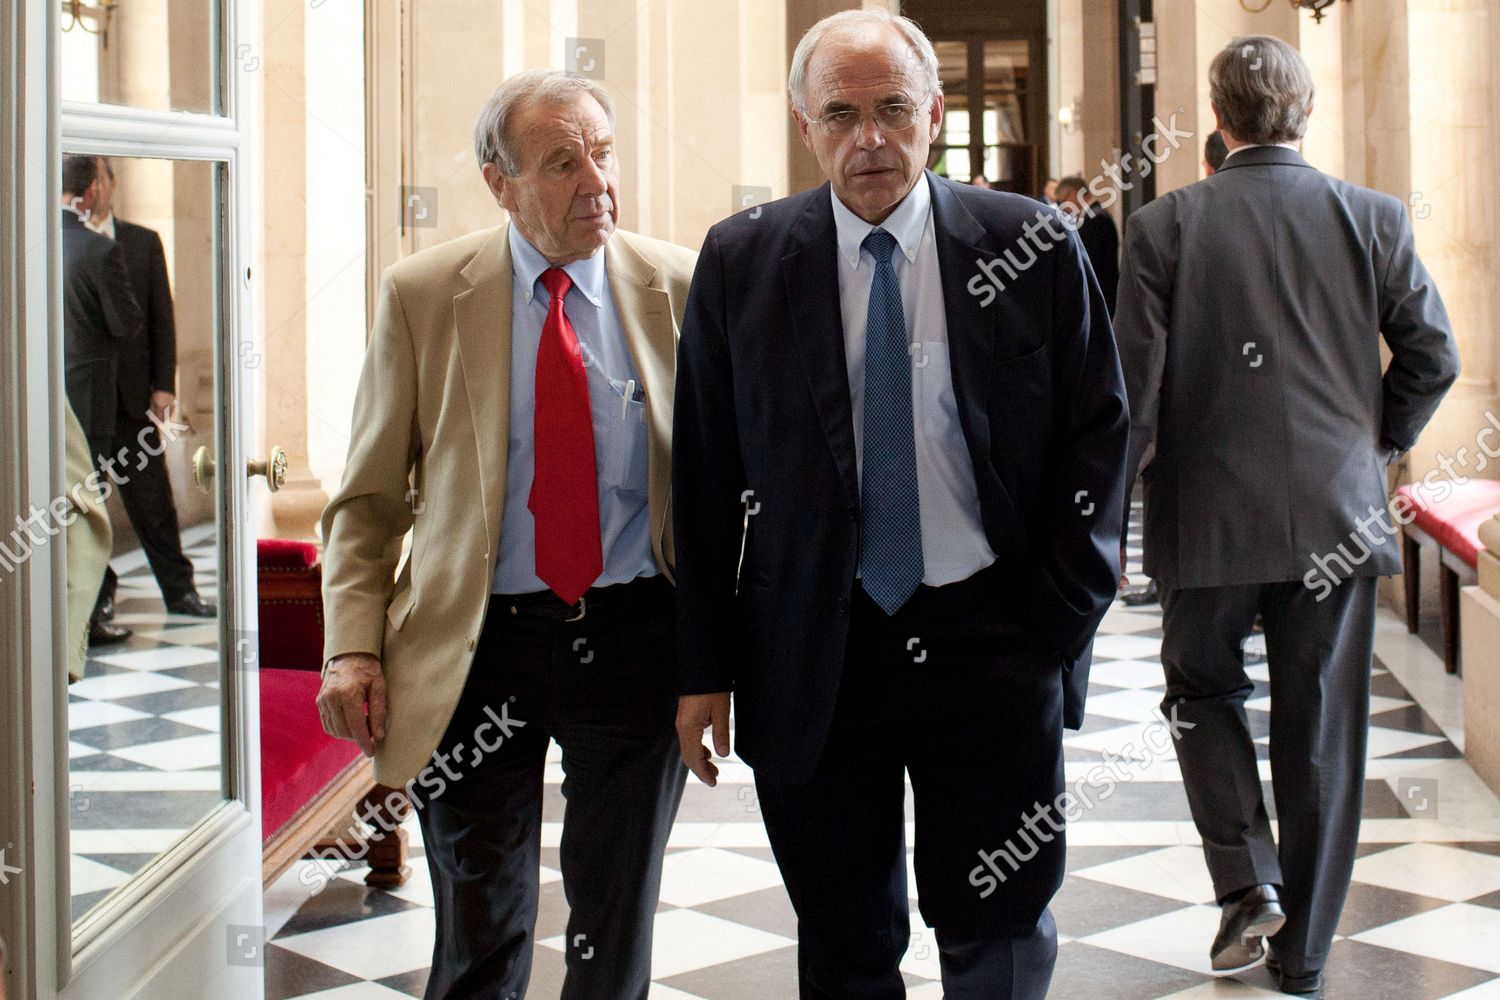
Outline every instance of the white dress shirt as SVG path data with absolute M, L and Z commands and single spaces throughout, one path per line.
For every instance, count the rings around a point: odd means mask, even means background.
M 880 225 L 899 244 L 891 262 L 900 289 L 904 319 L 913 354 L 912 397 L 925 585 L 938 586 L 963 580 L 996 560 L 983 530 L 972 462 L 959 420 L 950 363 L 944 298 L 934 232 L 929 185 L 924 173 L 910 193 Z M 875 227 L 861 219 L 832 194 L 833 210 L 837 228 L 839 289 L 858 469 L 862 472 L 864 392 L 868 305 L 875 272 L 875 261 L 860 245 Z
M 1226 154 L 1225 161 L 1237 153 L 1246 150 L 1271 145 L 1289 149 L 1296 152 L 1300 152 L 1298 145 L 1290 143 L 1277 143 L 1273 144 L 1244 144 L 1231 149 Z

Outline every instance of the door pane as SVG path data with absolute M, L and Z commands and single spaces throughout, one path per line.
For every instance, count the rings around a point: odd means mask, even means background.
M 214 113 L 220 110 L 218 42 L 219 6 L 214 0 L 63 0 L 59 37 L 62 99 L 68 101 L 129 106 L 142 109 Z
M 137 874 L 224 800 L 223 636 L 218 602 L 227 567 L 222 567 L 216 479 L 205 479 L 209 494 L 195 488 L 193 458 L 201 447 L 209 460 L 218 454 L 222 419 L 217 346 L 222 326 L 220 164 L 82 155 L 63 159 L 63 194 L 76 211 L 63 210 L 63 309 L 67 398 L 70 410 L 66 496 L 75 516 L 66 529 L 69 603 L 69 739 L 72 915 L 76 920 Z

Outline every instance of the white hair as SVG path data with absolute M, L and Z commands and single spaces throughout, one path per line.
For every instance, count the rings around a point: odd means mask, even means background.
M 912 47 L 923 67 L 929 87 L 925 100 L 941 92 L 942 88 L 937 57 L 933 45 L 918 25 L 907 17 L 892 14 L 881 8 L 844 10 L 824 18 L 813 25 L 799 41 L 792 58 L 788 86 L 791 101 L 796 110 L 805 115 L 807 111 L 805 90 L 808 64 L 815 49 L 830 32 L 861 26 L 878 24 L 894 26 Z
M 520 163 L 508 133 L 510 123 L 519 107 L 532 104 L 551 103 L 570 103 L 582 94 L 590 95 L 601 106 L 613 130 L 615 119 L 612 104 L 603 86 L 591 79 L 556 69 L 535 69 L 513 75 L 500 84 L 483 106 L 476 122 L 474 138 L 476 159 L 481 167 L 487 163 L 494 163 L 507 177 L 520 174 Z

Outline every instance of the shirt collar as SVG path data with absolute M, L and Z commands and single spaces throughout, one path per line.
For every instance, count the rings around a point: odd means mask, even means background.
M 930 215 L 931 199 L 928 180 L 924 172 L 908 194 L 879 226 L 892 236 L 909 262 L 914 262 L 921 239 Z M 861 245 L 870 232 L 877 227 L 861 219 L 839 200 L 837 195 L 831 191 L 833 211 L 835 217 L 839 252 L 852 268 L 859 269 L 861 257 Z
M 540 276 L 552 266 L 540 252 L 526 240 L 515 225 L 511 224 L 508 228 L 513 270 L 523 289 L 526 301 L 530 302 L 536 293 Z M 602 296 L 605 273 L 605 254 L 602 250 L 589 257 L 563 266 L 574 287 L 596 308 L 602 307 Z
M 1228 151 L 1225 160 L 1242 151 L 1272 145 L 1293 150 L 1294 151 L 1299 151 L 1298 145 L 1290 143 L 1277 143 L 1273 144 L 1250 144 L 1242 145 Z
M 101 223 L 91 220 L 85 224 L 92 230 L 113 240 L 116 238 L 116 230 L 114 217 L 112 214 Z

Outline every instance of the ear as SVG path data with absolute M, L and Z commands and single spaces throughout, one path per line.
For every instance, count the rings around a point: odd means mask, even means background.
M 1225 132 L 1223 118 L 1216 104 L 1211 103 L 1211 108 L 1215 121 L 1216 129 L 1222 133 Z
M 811 152 L 815 152 L 813 144 L 810 135 L 810 130 L 811 124 L 808 119 L 804 114 L 793 107 L 791 113 L 793 118 L 797 125 L 799 133 L 806 148 Z
M 945 111 L 945 97 L 940 91 L 934 98 L 931 104 L 929 119 L 929 143 L 936 141 L 940 133 Z
M 505 175 L 495 163 L 487 163 L 482 166 L 482 174 L 486 184 L 497 204 L 508 211 L 513 211 L 515 202 L 513 186 L 510 179 Z

